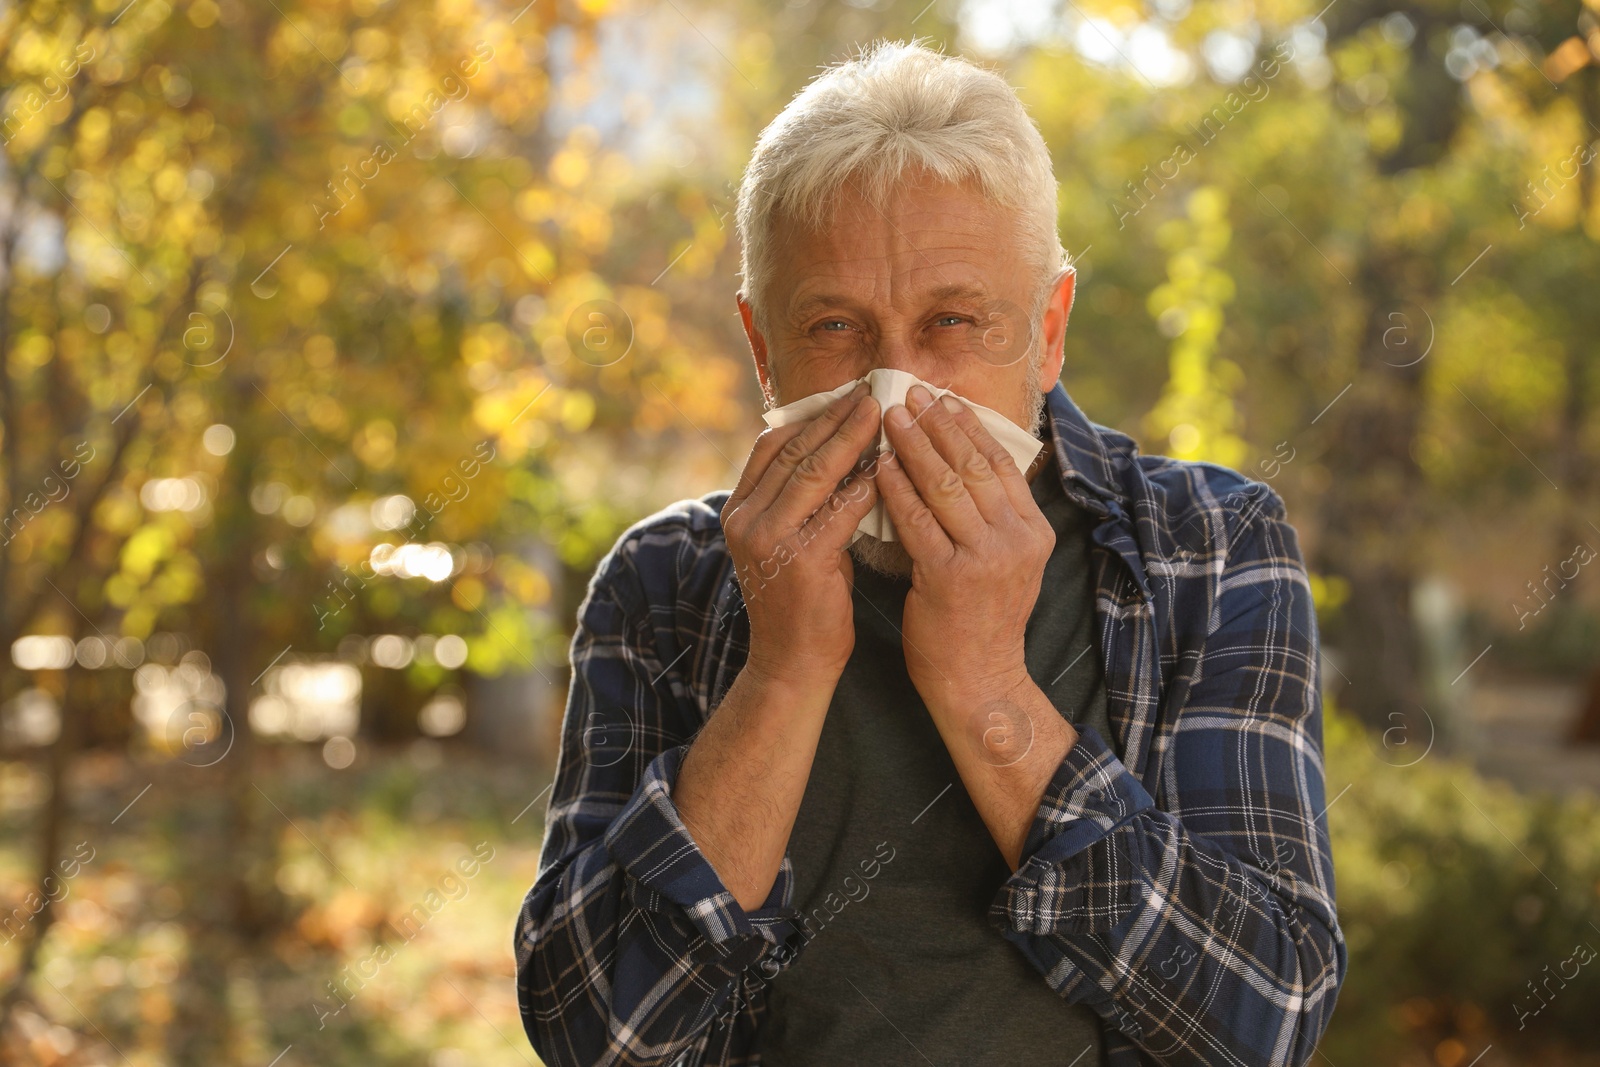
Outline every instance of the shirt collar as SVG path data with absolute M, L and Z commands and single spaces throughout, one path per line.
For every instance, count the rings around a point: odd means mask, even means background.
M 1064 490 L 1070 499 L 1103 518 L 1122 512 L 1126 494 L 1122 491 L 1112 453 L 1114 447 L 1121 451 L 1118 440 L 1122 435 L 1091 423 L 1067 393 L 1059 380 L 1046 395 L 1047 419 L 1050 435 L 1047 442 L 1052 448 Z

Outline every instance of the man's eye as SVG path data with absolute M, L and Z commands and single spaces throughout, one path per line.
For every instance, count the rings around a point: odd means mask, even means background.
M 826 320 L 818 324 L 818 328 L 835 332 L 846 330 L 850 329 L 850 325 L 843 320 Z
M 934 326 L 955 325 L 959 325 L 968 321 L 964 317 L 955 315 L 939 316 L 934 321 Z

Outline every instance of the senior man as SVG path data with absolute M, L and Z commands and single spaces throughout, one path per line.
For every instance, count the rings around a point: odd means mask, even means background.
M 1316 620 L 1297 539 L 1273 490 L 1216 465 L 1139 455 L 1130 438 L 1087 421 L 1058 382 L 1075 279 L 1056 234 L 1056 187 L 1046 146 L 1013 91 L 992 71 L 898 42 L 823 72 L 761 134 L 737 205 L 745 281 L 737 301 L 769 407 L 838 389 L 822 413 L 762 433 L 734 490 L 678 503 L 628 529 L 598 568 L 580 612 L 571 652 L 573 674 L 539 874 L 524 903 L 515 938 L 522 1021 L 548 1064 L 1305 1064 L 1313 1054 L 1346 967 L 1325 824 Z M 975 415 L 985 407 L 1040 438 L 1039 459 L 1023 471 Z M 922 382 L 886 410 L 854 380 L 900 370 Z M 858 525 L 880 504 L 897 537 L 858 536 Z

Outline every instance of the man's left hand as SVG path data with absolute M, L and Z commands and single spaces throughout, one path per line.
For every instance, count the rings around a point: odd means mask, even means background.
M 935 402 L 925 389 L 914 385 L 905 405 L 890 408 L 885 417 L 894 454 L 881 460 L 876 480 L 887 510 L 913 563 L 912 586 L 904 606 L 903 633 L 908 673 L 931 711 L 964 709 L 969 715 L 1008 699 L 1017 689 L 1031 684 L 1024 660 L 1024 633 L 1039 593 L 1044 567 L 1055 545 L 1055 534 L 1011 456 L 983 427 L 971 409 L 951 396 Z

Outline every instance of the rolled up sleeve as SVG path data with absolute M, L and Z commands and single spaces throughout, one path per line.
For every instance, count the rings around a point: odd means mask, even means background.
M 1160 1065 L 1300 1065 L 1309 1061 L 1331 1014 L 1346 965 L 1346 949 L 1334 909 L 1332 860 L 1326 828 L 1315 615 L 1299 546 L 1275 493 L 1256 483 L 1227 506 L 1216 554 L 1222 562 L 1181 707 L 1169 708 L 1153 780 L 1162 783 L 1159 803 L 1092 729 L 1084 729 L 1048 785 L 1025 843 L 1021 867 L 1000 887 L 990 907 L 990 923 L 1023 951 L 1061 996 L 1094 1009 L 1106 1021 L 1108 1048 L 1131 1046 Z
M 634 893 L 641 907 L 660 912 L 676 908 L 725 966 L 738 970 L 761 958 L 769 946 L 780 945 L 791 930 L 792 867 L 786 856 L 768 897 L 759 910 L 747 912 L 726 887 L 683 823 L 670 794 L 688 747 L 682 744 L 653 758 L 637 791 L 604 833 L 604 843 L 614 862 L 634 883 Z
M 527 1038 L 551 1067 L 604 1064 L 671 1064 L 686 1052 L 704 1056 L 714 1029 L 726 1023 L 729 1032 L 717 1039 L 736 1047 L 752 1043 L 757 1027 L 754 964 L 772 975 L 793 958 L 782 947 L 794 928 L 787 920 L 793 876 L 787 857 L 766 902 L 747 913 L 724 885 L 684 825 L 672 798 L 674 782 L 702 716 L 672 666 L 679 649 L 661 650 L 644 594 L 628 565 L 625 540 L 603 561 L 582 604 L 571 650 L 573 678 L 567 701 L 538 877 L 524 899 L 514 939 L 519 1004 Z
M 1137 903 L 1144 873 L 1131 863 L 1121 862 L 1116 850 L 1093 848 L 1139 813 L 1154 807 L 1154 801 L 1092 727 L 1080 727 L 1078 738 L 1051 779 L 1023 847 L 1024 863 L 1002 887 L 994 906 L 999 925 L 1020 933 L 1041 934 L 1070 929 L 1099 929 L 1123 917 Z

